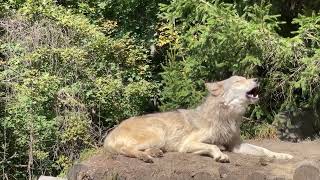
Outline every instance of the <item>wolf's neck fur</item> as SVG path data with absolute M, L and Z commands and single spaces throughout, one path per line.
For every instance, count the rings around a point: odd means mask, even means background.
M 240 102 L 240 104 L 235 101 L 226 105 L 224 98 L 220 96 L 216 97 L 209 94 L 203 103 L 194 109 L 191 109 L 183 111 L 186 118 L 192 127 L 202 133 L 202 137 L 201 141 L 204 142 L 223 145 L 230 144 L 234 138 L 240 136 L 240 125 L 243 114 L 244 115 L 246 108 Z
M 240 125 L 241 119 L 245 112 L 247 107 L 246 106 L 245 108 L 243 104 L 232 103 L 226 104 L 223 97 L 221 96 L 216 97 L 211 95 L 208 95 L 203 103 L 191 111 L 196 114 L 197 118 L 193 117 L 193 122 L 196 124 L 207 125 L 207 127 L 210 126 L 220 124 L 220 123 L 225 124 L 225 123 L 230 124 L 230 123 Z

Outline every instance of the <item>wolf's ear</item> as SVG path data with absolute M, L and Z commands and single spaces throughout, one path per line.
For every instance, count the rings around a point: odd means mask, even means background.
M 212 83 L 205 83 L 205 85 L 207 89 L 212 95 L 217 96 L 222 95 L 224 92 L 223 83 L 219 82 L 216 82 Z

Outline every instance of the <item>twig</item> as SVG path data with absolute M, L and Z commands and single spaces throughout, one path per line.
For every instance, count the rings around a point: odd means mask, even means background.
M 5 153 L 3 159 L 2 161 L 0 161 L 0 164 L 7 162 L 9 160 L 14 158 L 18 156 L 19 155 L 15 152 L 13 155 L 8 158 L 5 157 Z
M 209 6 L 209 7 L 213 7 L 213 5 L 208 2 L 204 0 L 200 0 L 201 2 Z

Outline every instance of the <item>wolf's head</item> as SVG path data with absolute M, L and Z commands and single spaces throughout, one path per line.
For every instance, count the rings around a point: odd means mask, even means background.
M 228 105 L 233 105 L 246 107 L 247 105 L 256 103 L 259 99 L 258 94 L 258 87 L 259 85 L 257 79 L 254 78 L 250 79 L 246 79 L 245 77 L 237 76 L 231 76 L 231 77 L 225 80 L 217 82 L 211 83 L 206 83 L 206 86 L 209 91 L 211 96 L 220 97 L 222 97 L 225 104 Z

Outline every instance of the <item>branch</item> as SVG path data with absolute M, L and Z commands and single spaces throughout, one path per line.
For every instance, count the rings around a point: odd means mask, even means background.
M 7 158 L 4 158 L 1 162 L 0 160 L 0 164 L 2 164 L 8 161 L 9 160 L 14 158 L 18 156 L 19 155 L 15 152 L 13 155 Z
M 31 122 L 30 132 L 29 137 L 30 138 L 29 141 L 30 139 L 29 146 L 29 156 L 27 168 L 29 179 L 30 180 L 32 180 L 32 176 L 33 160 L 33 149 L 34 139 L 34 135 L 33 122 Z
M 209 6 L 209 7 L 213 7 L 214 6 L 210 3 L 204 0 L 200 0 L 201 2 Z

